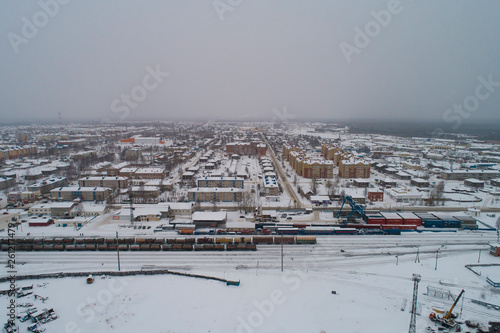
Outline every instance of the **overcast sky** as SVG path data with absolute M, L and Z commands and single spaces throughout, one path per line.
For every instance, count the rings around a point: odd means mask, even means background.
M 430 1 L 272 0 L 105 0 L 56 0 L 27 1 L 1 0 L 0 5 L 0 114 L 3 121 L 57 121 L 59 112 L 66 121 L 81 119 L 109 120 L 162 119 L 274 119 L 348 119 L 369 118 L 443 120 L 454 124 L 460 121 L 499 119 L 500 83 L 500 1 Z M 467 103 L 470 111 L 453 110 L 453 105 Z

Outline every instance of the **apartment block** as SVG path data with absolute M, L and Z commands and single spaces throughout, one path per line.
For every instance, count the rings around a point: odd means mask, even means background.
M 68 201 L 70 201 L 78 198 L 84 201 L 103 201 L 111 195 L 112 190 L 108 188 L 98 187 L 73 187 L 61 187 L 50 191 L 51 197 L 54 199 L 58 199 Z
M 227 187 L 240 188 L 240 189 L 244 188 L 244 179 L 237 177 L 205 177 L 197 180 L 197 187 L 209 187 L 214 188 L 212 187 L 229 188 Z
M 347 160 L 340 160 L 339 169 L 339 176 L 342 178 L 370 178 L 370 165 L 369 163 L 357 158 L 352 157 Z
M 237 202 L 241 201 L 242 195 L 242 190 L 237 188 L 205 188 L 196 188 L 188 190 L 188 201 L 201 202 Z
M 245 155 L 249 155 L 266 156 L 267 148 L 265 144 L 259 141 L 253 141 L 251 142 L 238 142 L 230 143 L 226 144 L 226 153 L 232 155 L 232 154 Z
M 128 178 L 116 176 L 112 177 L 108 177 L 104 176 L 104 177 L 98 176 L 100 177 L 88 177 L 82 178 L 78 180 L 80 187 L 103 187 L 115 189 L 118 188 L 122 189 L 123 188 L 127 188 L 129 183 Z

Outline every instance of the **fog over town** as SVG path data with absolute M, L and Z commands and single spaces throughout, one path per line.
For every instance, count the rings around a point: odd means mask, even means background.
M 116 1 L 37 0 L 0 2 L 0 231 L 0 331 L 13 332 L 240 332 L 350 332 L 428 333 L 437 332 L 500 332 L 500 134 L 499 129 L 500 75 L 498 38 L 500 3 L 494 2 L 384 0 L 368 1 L 298 1 L 294 0 Z

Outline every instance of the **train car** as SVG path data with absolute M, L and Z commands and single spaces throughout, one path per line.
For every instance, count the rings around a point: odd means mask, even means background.
M 271 230 L 267 229 L 262 229 L 261 232 L 262 235 L 269 235 L 271 234 Z
M 74 238 L 68 237 L 64 237 L 62 240 L 62 242 L 66 244 L 70 244 L 74 243 Z
M 44 246 L 45 245 L 40 244 L 37 244 L 33 245 L 33 250 L 36 251 L 42 251 Z M 46 244 L 49 245 L 53 245 L 51 244 Z
M 360 233 L 364 235 L 383 235 L 384 233 L 382 229 L 380 228 L 376 229 L 364 229 L 360 230 Z
M 195 244 L 196 242 L 196 238 L 185 238 L 185 243 L 188 244 Z
M 35 237 L 37 238 L 33 238 L 32 241 L 33 244 L 51 244 L 50 242 L 46 242 L 45 243 L 44 238 L 40 237 Z
M 110 251 L 116 251 L 119 246 L 124 245 L 122 244 L 117 244 L 119 245 L 111 243 L 109 244 L 107 244 L 107 250 Z
M 216 243 L 219 244 L 232 244 L 233 242 L 233 238 L 227 237 L 220 237 L 216 238 Z
M 59 251 L 63 251 L 65 250 L 65 246 L 62 244 L 54 244 L 54 250 Z
M 152 245 L 143 243 L 139 245 L 139 250 L 142 251 L 148 251 L 150 250 L 150 246 Z
M 65 250 L 68 251 L 74 251 L 76 249 L 75 246 L 76 245 L 70 244 L 66 244 L 68 245 L 64 245 Z
M 347 228 L 364 229 L 380 229 L 382 225 L 378 224 L 363 224 L 353 223 L 349 223 L 345 225 Z
M 213 244 L 214 242 L 213 238 L 209 237 L 200 237 L 202 238 L 197 238 L 197 244 Z
M 257 250 L 257 246 L 254 244 L 246 244 L 246 249 L 251 251 L 255 251 Z
M 86 249 L 86 245 L 84 244 L 75 244 L 75 250 L 78 251 L 85 251 Z
M 119 244 L 118 246 L 118 250 L 121 251 L 128 251 L 129 249 L 129 245 L 127 244 Z M 108 246 L 109 248 L 109 245 Z M 115 249 L 116 251 L 116 248 Z
M 304 230 L 294 227 L 285 227 L 283 228 L 278 228 L 276 231 L 277 234 L 284 235 L 298 235 L 301 230 Z
M 136 244 L 142 244 L 146 243 L 146 239 L 144 238 L 136 238 L 135 241 Z
M 127 237 L 119 239 L 119 243 L 130 244 L 134 244 L 135 242 L 135 238 L 133 237 Z
M 296 223 L 292 224 L 292 227 L 295 228 L 305 228 L 311 226 L 311 224 L 299 223 Z
M 235 244 L 248 243 L 252 243 L 252 238 L 250 237 L 234 237 L 234 242 Z
M 24 251 L 32 251 L 33 247 L 33 244 L 22 244 L 18 246 L 17 250 Z
M 109 238 L 105 238 L 105 243 L 107 244 L 111 244 L 115 243 L 116 245 L 117 241 L 117 238 L 113 238 L 107 237 Z M 118 241 L 119 243 L 119 240 Z
M 156 238 L 155 241 L 156 244 L 164 244 L 165 242 L 165 238 Z
M 159 244 L 151 244 L 150 246 L 150 250 L 153 251 L 159 251 L 161 249 L 161 245 Z
M 401 234 L 401 230 L 397 228 L 392 228 L 390 229 L 386 229 L 382 230 L 384 234 L 389 235 L 399 235 Z
M 305 235 L 332 235 L 336 234 L 336 227 L 306 227 L 300 231 L 300 234 Z
M 134 244 L 130 245 L 130 250 L 133 251 L 139 251 L 140 249 L 140 245 L 138 244 Z
M 74 241 L 75 244 L 83 244 L 85 243 L 85 239 L 80 237 L 81 238 L 75 238 Z
M 281 244 L 283 241 L 283 244 L 295 244 L 295 237 L 293 236 L 277 236 L 275 237 L 274 238 L 274 244 Z
M 204 248 L 204 244 L 195 244 L 194 246 L 194 250 L 197 251 L 202 251 L 206 248 Z
M 224 251 L 225 249 L 225 248 L 224 244 L 215 244 L 214 246 L 214 250 L 217 251 Z
M 215 250 L 215 246 L 217 245 L 211 244 L 202 244 L 204 245 L 200 245 L 202 246 L 204 250 L 210 251 L 214 251 Z
M 47 238 L 42 238 L 44 244 L 54 244 L 54 238 L 52 237 L 45 237 Z
M 413 213 L 409 212 L 398 212 L 400 213 L 396 213 L 403 218 L 403 224 L 406 225 L 410 225 L 421 226 L 422 224 L 422 220 L 418 216 Z
M 296 236 L 296 244 L 316 244 L 316 237 L 314 236 Z
M 272 236 L 254 236 L 253 239 L 253 243 L 256 244 L 273 244 L 274 242 L 274 237 Z
M 338 235 L 356 235 L 358 232 L 358 230 L 354 228 L 335 228 L 335 234 Z
M 226 250 L 229 251 L 233 251 L 237 249 L 237 245 L 233 244 L 227 244 L 226 246 Z
M 54 238 L 53 239 L 53 243 L 60 244 L 64 243 L 63 241 L 63 237 L 56 237 Z
M 172 246 L 174 245 L 170 244 L 166 243 L 168 244 L 162 244 L 161 249 L 162 247 L 162 251 L 170 251 L 172 250 Z
M 185 235 L 192 235 L 194 233 L 194 229 L 188 228 L 178 229 L 178 234 Z
M 96 251 L 97 245 L 98 244 L 85 244 L 85 250 L 88 251 Z
M 385 224 L 386 222 L 386 221 L 385 217 L 380 214 L 372 214 L 370 215 L 366 215 L 367 219 L 367 224 Z
M 386 223 L 385 224 L 397 225 L 401 225 L 404 224 L 404 220 L 401 216 L 396 213 L 392 212 L 381 212 L 380 214 L 386 219 Z
M 106 244 L 99 244 L 98 246 L 98 250 L 101 251 L 107 251 L 108 249 L 108 245 Z
M 194 247 L 194 245 L 192 244 L 182 244 L 182 250 L 188 251 L 192 251 Z

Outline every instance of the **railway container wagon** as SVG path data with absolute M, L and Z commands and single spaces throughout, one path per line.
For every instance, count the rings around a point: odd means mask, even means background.
M 356 235 L 358 232 L 358 230 L 354 228 L 335 228 L 335 234 L 338 235 Z
M 316 244 L 316 237 L 314 236 L 297 236 L 296 239 L 296 243 L 299 244 Z
M 149 251 L 150 249 L 150 244 L 148 244 L 142 243 L 144 244 L 140 244 L 139 247 L 140 251 Z
M 203 237 L 201 238 L 197 238 L 197 243 L 200 244 L 213 244 L 214 242 L 213 238 L 207 237 Z
M 332 235 L 336 233 L 336 229 L 338 229 L 339 228 L 331 227 L 308 227 L 304 229 L 299 232 L 304 235 Z
M 350 223 L 346 225 L 347 228 L 364 229 L 381 229 L 381 225 L 379 224 L 364 224 Z
M 386 224 L 399 225 L 400 225 L 404 224 L 404 220 L 401 216 L 396 213 L 390 212 L 382 212 L 381 214 L 386 220 Z
M 367 215 L 367 224 L 385 224 L 386 222 L 385 217 L 380 214 L 373 214 L 371 215 Z
M 294 227 L 287 227 L 285 228 L 278 228 L 276 231 L 277 234 L 294 235 L 298 235 L 301 230 L 301 229 Z
M 233 242 L 233 238 L 227 237 L 220 237 L 216 238 L 216 243 L 219 244 L 232 244 Z
M 159 244 L 151 244 L 150 246 L 150 250 L 155 251 L 159 251 L 161 249 L 161 245 Z
M 250 237 L 235 237 L 234 239 L 234 243 L 237 244 L 245 243 L 247 244 L 252 243 L 252 238 Z
M 406 225 L 410 225 L 421 226 L 422 224 L 422 220 L 416 215 L 412 213 L 408 212 L 402 212 L 397 214 L 403 218 L 403 224 Z
M 274 238 L 274 244 L 281 244 L 283 241 L 283 244 L 295 244 L 295 237 L 293 236 L 277 236 L 275 237 Z
M 274 242 L 274 237 L 272 236 L 254 236 L 253 239 L 254 244 L 273 244 Z

